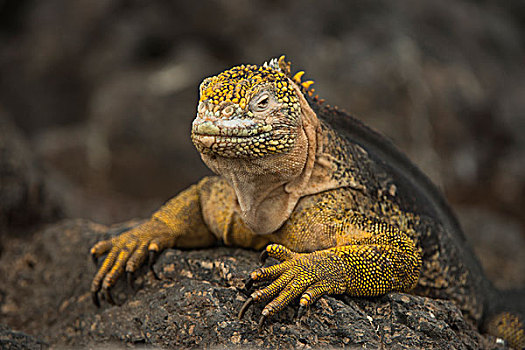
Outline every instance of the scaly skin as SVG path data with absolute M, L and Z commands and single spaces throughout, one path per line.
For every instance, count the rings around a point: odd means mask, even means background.
M 108 254 L 93 281 L 91 290 L 97 303 L 100 290 L 112 302 L 109 290 L 122 273 L 132 274 L 147 258 L 169 247 L 209 247 L 219 240 L 228 245 L 259 249 L 267 246 L 263 254 L 278 259 L 282 263 L 253 271 L 248 282 L 271 281 L 269 285 L 253 293 L 241 310 L 241 316 L 252 302 L 268 302 L 261 315 L 260 324 L 299 297 L 300 313 L 322 295 L 346 293 L 353 296 L 377 296 L 393 291 L 412 291 L 421 295 L 453 300 L 470 320 L 480 324 L 494 291 L 482 275 L 478 263 L 464 242 L 454 217 L 433 186 L 393 146 L 349 116 L 332 108 L 322 106 L 310 87 L 311 81 L 301 82 L 302 71 L 292 76 L 289 63 L 282 58 L 261 66 L 238 66 L 203 81 L 200 88 L 200 99 L 192 129 L 192 139 L 204 162 L 219 176 L 205 178 L 169 201 L 145 223 L 109 240 L 97 243 L 90 251 L 94 257 Z M 493 327 L 497 332 L 513 322 L 507 317 Z M 512 344 L 518 348 L 524 337 L 518 333 Z

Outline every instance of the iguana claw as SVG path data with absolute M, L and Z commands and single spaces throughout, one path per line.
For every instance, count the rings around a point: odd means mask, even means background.
M 253 286 L 254 281 L 251 277 L 247 279 L 245 283 L 245 287 L 244 287 L 246 291 L 249 291 Z
M 160 280 L 160 279 L 157 274 L 153 267 L 156 261 L 157 257 L 157 251 L 153 250 L 149 250 L 148 259 L 148 265 L 149 269 L 152 273 L 155 278 L 155 279 Z
M 306 307 L 302 305 L 300 305 L 297 313 L 297 317 L 295 318 L 299 319 L 303 316 L 306 311 Z
M 92 300 L 94 304 L 97 308 L 100 308 L 100 301 L 98 296 L 98 292 L 91 292 Z
M 259 318 L 258 327 L 258 332 L 261 333 L 265 322 L 268 317 L 267 315 L 262 315 L 260 319 Z
M 117 304 L 114 300 L 110 291 L 110 289 L 104 289 L 104 297 L 107 302 L 112 305 L 117 305 Z
M 264 265 L 269 255 L 267 250 L 263 250 L 260 255 L 259 257 L 259 261 L 262 267 L 263 264 Z
M 98 257 L 94 254 L 90 254 L 91 256 L 92 261 L 95 266 L 98 266 Z
M 251 297 L 249 297 L 243 305 L 240 310 L 238 316 L 239 319 L 242 319 L 246 311 L 253 302 L 253 298 Z
M 134 273 L 129 271 L 127 271 L 126 274 L 127 283 L 131 290 L 132 289 L 134 292 L 136 289 L 134 282 Z

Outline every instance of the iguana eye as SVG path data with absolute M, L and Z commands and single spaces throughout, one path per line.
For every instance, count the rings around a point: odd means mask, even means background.
M 261 112 L 267 109 L 269 105 L 269 95 L 266 93 L 265 93 L 257 99 L 254 105 L 253 109 L 257 112 Z

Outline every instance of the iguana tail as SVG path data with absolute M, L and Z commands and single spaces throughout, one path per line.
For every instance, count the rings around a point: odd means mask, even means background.
M 501 291 L 499 301 L 493 305 L 484 324 L 484 329 L 490 334 L 502 339 L 506 340 L 509 346 L 515 349 L 525 349 L 525 290 L 515 290 L 511 291 Z
M 510 347 L 517 349 L 525 349 L 525 328 L 523 318 L 516 314 L 509 312 L 502 312 L 492 317 L 488 322 L 486 326 L 488 333 L 495 336 L 506 340 Z

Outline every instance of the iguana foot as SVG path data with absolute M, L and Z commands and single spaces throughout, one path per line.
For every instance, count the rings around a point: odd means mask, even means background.
M 147 222 L 111 239 L 101 241 L 95 244 L 91 249 L 91 255 L 94 261 L 97 261 L 100 256 L 107 254 L 107 255 L 94 278 L 91 287 L 92 298 L 95 305 L 100 306 L 99 296 L 99 291 L 110 304 L 115 304 L 110 292 L 111 287 L 115 284 L 119 277 L 126 271 L 128 280 L 128 284 L 133 285 L 133 274 L 144 262 L 149 256 L 149 265 L 151 270 L 155 259 L 159 252 L 168 247 L 173 245 L 173 239 L 172 234 L 166 231 L 166 226 L 160 222 L 152 221 Z
M 267 255 L 279 260 L 280 264 L 260 268 L 251 273 L 248 283 L 263 281 L 274 281 L 269 285 L 251 294 L 239 312 L 239 318 L 242 318 L 247 309 L 254 303 L 271 300 L 262 311 L 262 316 L 259 322 L 259 329 L 263 325 L 266 319 L 284 309 L 291 301 L 300 296 L 299 304 L 301 313 L 324 294 L 343 294 L 346 289 L 346 276 L 342 259 L 330 249 L 304 254 L 294 252 L 279 244 L 268 245 L 262 255 L 265 259 Z

